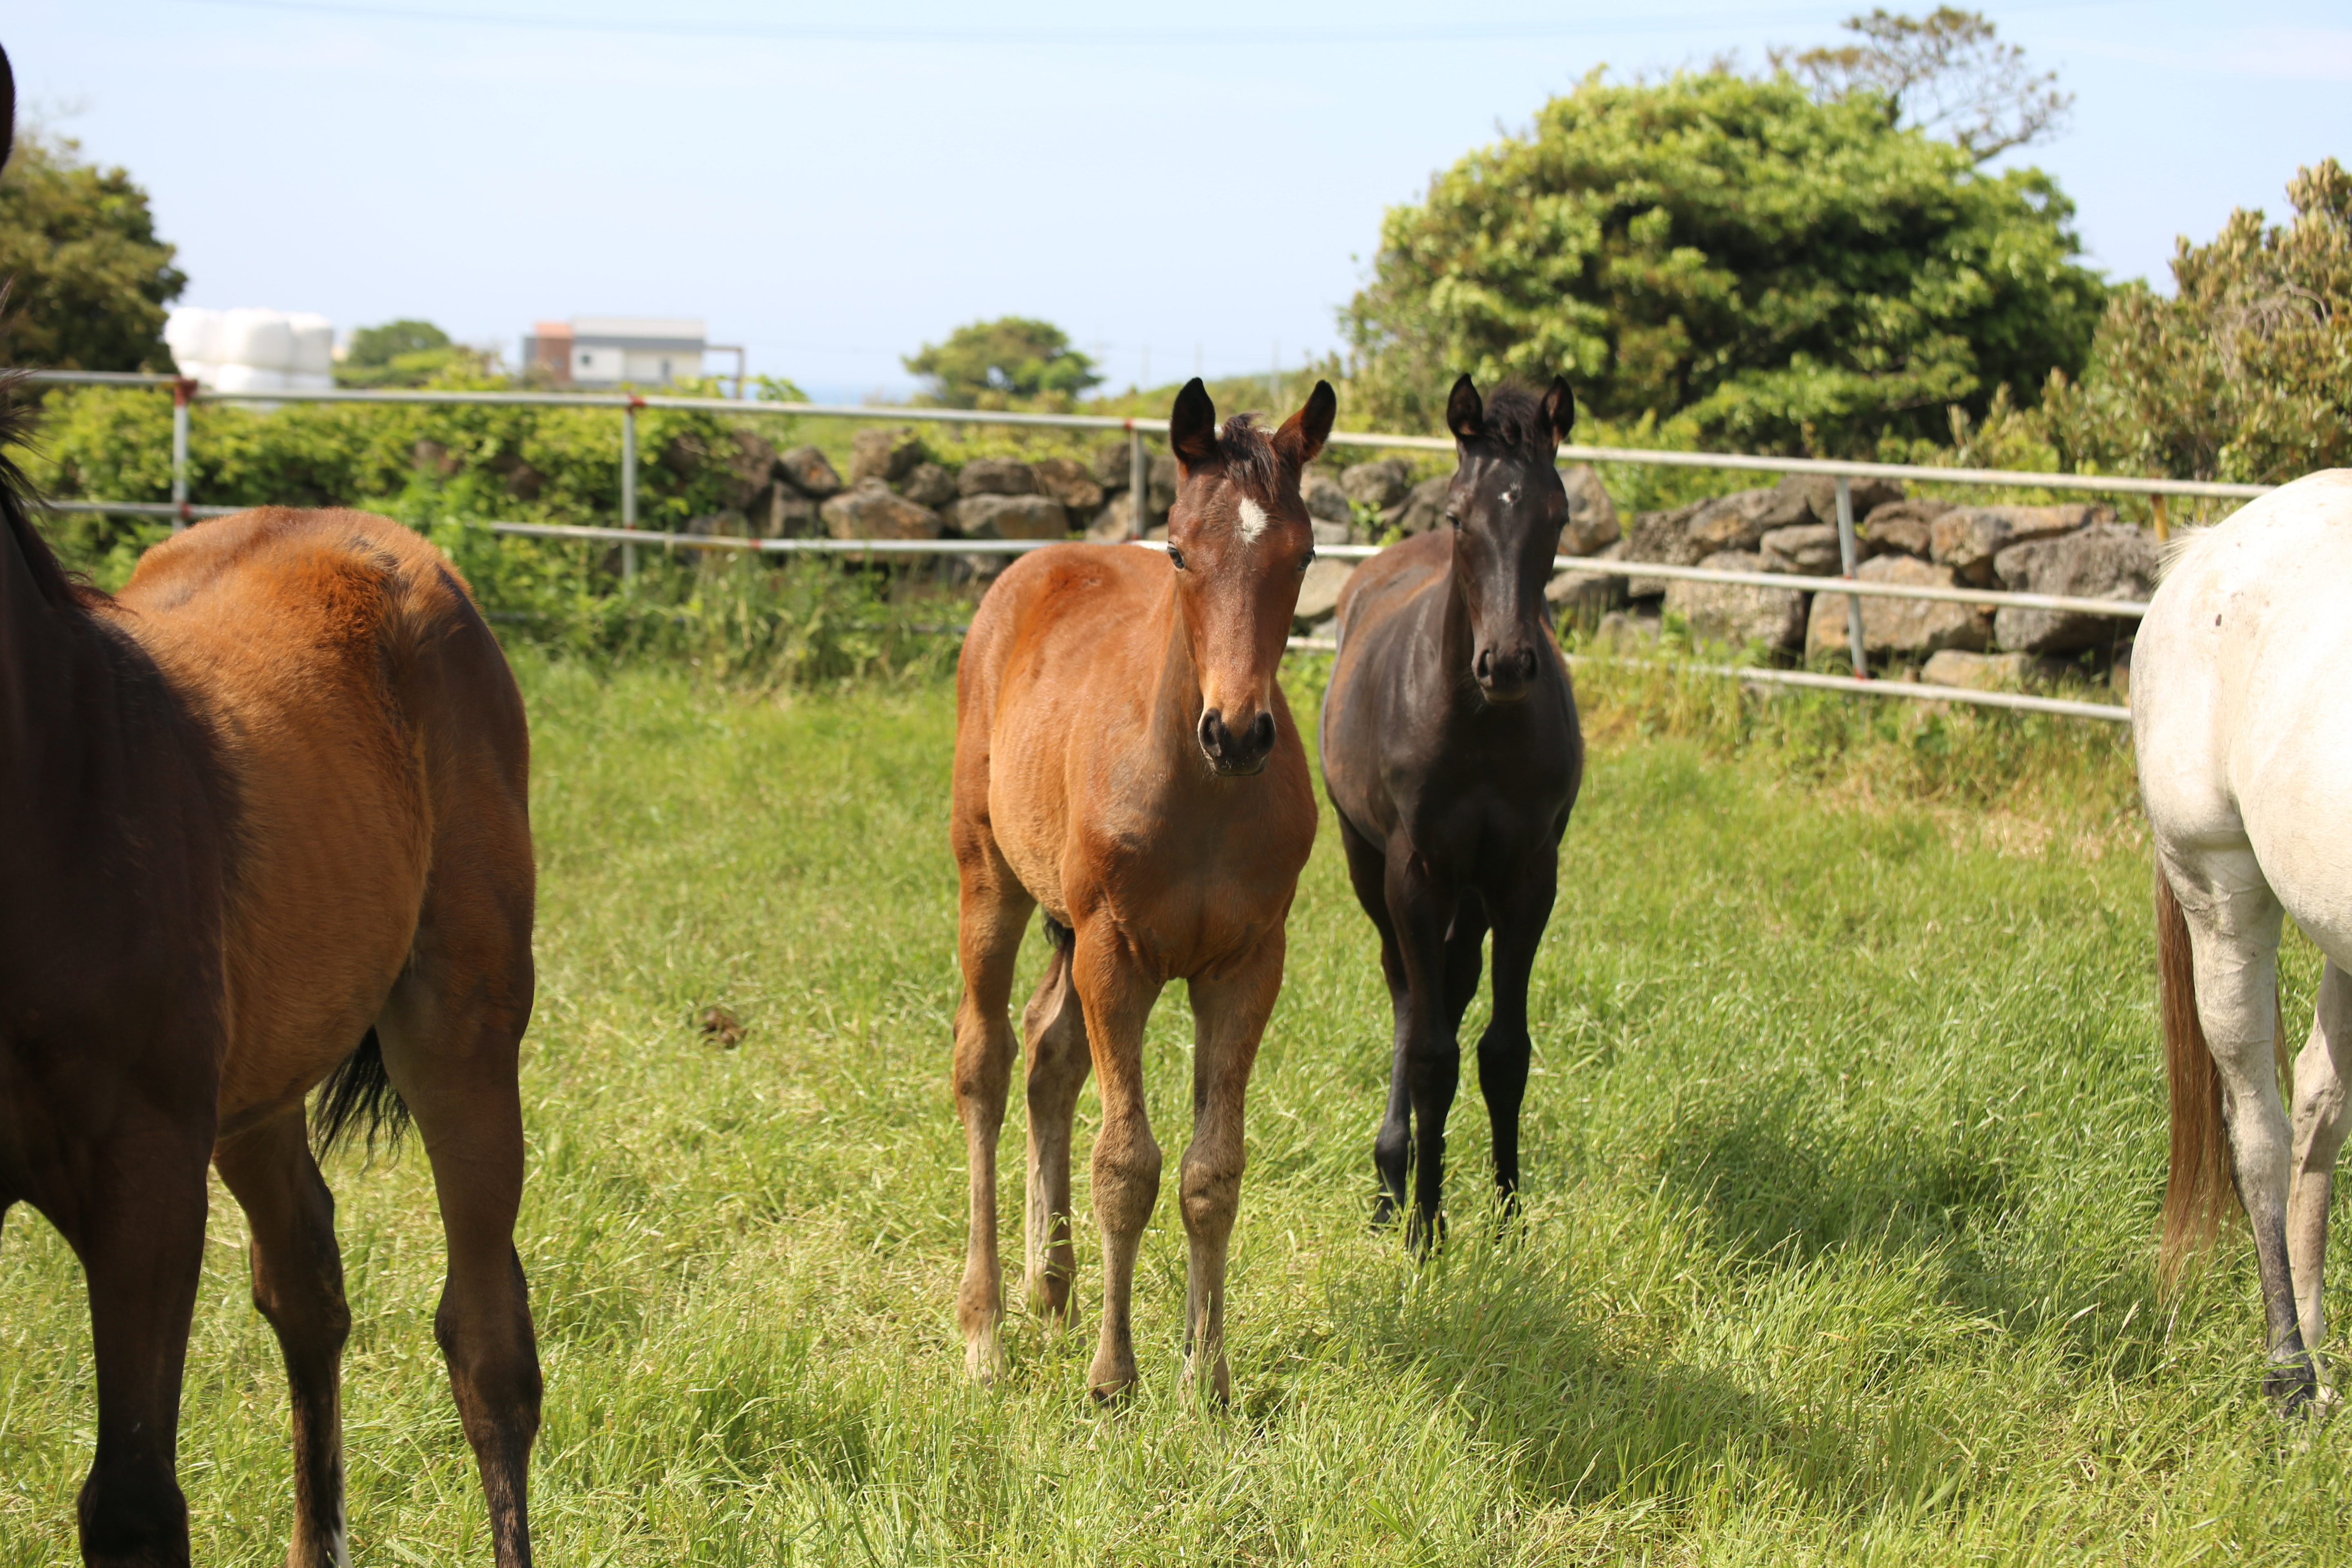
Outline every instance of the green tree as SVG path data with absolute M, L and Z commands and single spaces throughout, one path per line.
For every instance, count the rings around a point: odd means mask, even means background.
M 454 342 L 444 331 L 427 321 L 403 319 L 376 326 L 354 329 L 335 375 L 340 385 L 361 388 L 423 385 L 452 376 L 467 377 L 483 374 L 489 369 L 482 353 Z
M 2055 72 L 2034 73 L 2021 48 L 1998 42 L 1996 26 L 1980 14 L 1943 5 L 1923 19 L 1876 9 L 1868 16 L 1852 16 L 1843 25 L 1859 42 L 1801 51 L 1774 49 L 1771 63 L 1811 85 L 1818 97 L 1835 100 L 1870 93 L 1884 102 L 1890 120 L 1949 139 L 1980 163 L 2011 148 L 2044 140 L 2064 122 L 2074 98 L 2057 88 Z
M 1050 321 L 1010 316 L 957 328 L 943 344 L 926 344 L 919 353 L 901 360 L 908 371 L 930 382 L 929 396 L 940 405 L 971 408 L 1001 408 L 1044 404 L 1063 406 L 1101 380 L 1089 357 L 1071 348 L 1066 335 Z
M 1593 77 L 1543 108 L 1530 132 L 1475 153 L 1435 178 L 1424 201 L 1389 211 L 1371 280 L 1341 314 L 1358 360 L 1358 388 L 1374 418 L 1433 429 L 1454 375 L 1570 373 L 1584 405 L 1603 422 L 1663 426 L 1652 438 L 1769 452 L 1868 453 L 1883 437 L 1930 437 L 1946 428 L 1948 405 L 1982 412 L 2003 384 L 2027 392 L 2084 364 L 2105 294 L 2100 278 L 2080 264 L 2072 204 L 2035 169 L 1984 174 L 1969 150 L 1895 123 L 1883 97 L 1864 91 L 1819 100 L 1789 74 L 1758 81 L 1721 69 L 1621 86 Z
M 0 278 L 11 279 L 9 355 L 16 363 L 37 366 L 109 371 L 170 370 L 173 364 L 161 336 L 167 303 L 180 296 L 187 279 L 173 263 L 176 247 L 157 238 L 147 196 L 122 168 L 101 168 L 81 161 L 76 142 L 21 133 L 0 181 Z

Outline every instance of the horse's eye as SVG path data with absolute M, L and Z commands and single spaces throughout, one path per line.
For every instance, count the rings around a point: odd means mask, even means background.
M 1316 552 L 1311 546 L 1301 559 L 1298 564 L 1298 570 L 1303 574 L 1317 558 Z
M 1458 531 L 1461 525 L 1460 520 L 1457 516 L 1449 513 L 1446 517 L 1446 521 L 1450 528 Z
M 1169 557 L 1174 569 L 1181 572 L 1186 570 L 1186 564 L 1182 552 L 1171 545 L 1168 551 Z

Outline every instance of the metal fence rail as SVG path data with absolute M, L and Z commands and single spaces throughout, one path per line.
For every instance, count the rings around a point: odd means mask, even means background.
M 624 574 L 633 574 L 639 546 L 786 554 L 901 555 L 1019 553 L 1051 542 L 767 540 L 656 533 L 636 528 L 637 411 L 675 409 L 755 416 L 1068 429 L 1127 435 L 1130 445 L 1130 494 L 1148 494 L 1147 437 L 1165 437 L 1163 421 L 1119 416 L 742 400 L 625 392 L 606 394 L 419 389 L 221 392 L 177 376 L 145 374 L 36 370 L 25 379 L 43 384 L 138 386 L 171 391 L 174 404 L 172 502 L 58 501 L 55 510 L 169 517 L 176 525 L 243 509 L 190 502 L 187 409 L 196 402 L 268 405 L 296 402 L 404 405 L 514 405 L 612 409 L 621 414 L 620 527 L 494 522 L 482 525 L 500 533 L 611 542 L 622 546 Z M 2166 497 L 2252 500 L 2274 487 L 2237 483 L 1570 445 L 1559 449 L 1562 463 L 1622 464 L 1825 477 L 1833 479 L 1843 576 L 1726 572 L 1665 563 L 1559 557 L 1557 569 L 1596 575 L 1654 577 L 1846 595 L 1853 678 L 1738 668 L 1739 679 L 2112 719 L 2119 713 L 2102 705 L 1870 679 L 1864 654 L 1861 599 L 1881 597 L 2069 612 L 2130 619 L 2145 614 L 2145 603 L 1862 581 L 1850 481 L 1864 477 L 1927 485 L 1965 485 L 2150 496 L 2162 535 Z M 1328 444 L 1343 447 L 1452 451 L 1451 438 L 1370 432 L 1333 432 Z M 1320 554 L 1360 560 L 1375 552 L 1370 546 L 1324 546 Z M 1732 667 L 1693 667 L 1731 675 Z

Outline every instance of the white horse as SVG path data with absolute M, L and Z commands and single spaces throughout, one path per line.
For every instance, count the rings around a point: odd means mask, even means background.
M 2331 1173 L 2347 1131 L 2346 1084 L 2352 1076 L 2352 468 L 2316 473 L 2266 495 L 2182 544 L 2152 603 L 2135 646 L 2131 703 L 2140 786 L 2154 840 L 2162 1011 L 2172 1110 L 2170 1177 L 2164 1205 L 2163 1277 L 2172 1280 L 2189 1252 L 2210 1242 L 2231 1203 L 2229 1176 L 2250 1219 L 2258 1256 L 2272 1367 L 2263 1388 L 2293 1414 L 2319 1394 L 2317 1352 L 2326 1333 L 2321 1289 Z M 2277 999 L 2276 960 L 2283 914 L 2289 914 L 2326 956 L 2311 1036 L 2293 1068 L 2293 1121 L 2281 1095 L 2287 1071 Z

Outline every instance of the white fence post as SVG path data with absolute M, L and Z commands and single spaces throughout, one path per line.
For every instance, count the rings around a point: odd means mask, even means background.
M 173 384 L 173 443 L 172 451 L 172 500 L 174 509 L 172 525 L 173 531 L 183 531 L 189 524 L 189 454 L 190 403 L 197 384 L 194 380 L 183 376 Z
M 637 438 L 636 412 L 643 401 L 633 395 L 624 408 L 621 467 L 621 517 L 623 529 L 635 530 L 637 526 Z M 625 580 L 634 578 L 637 569 L 636 547 L 633 542 L 622 546 L 622 568 Z
M 1849 580 L 1856 575 L 1858 551 L 1848 477 L 1841 475 L 1835 479 L 1835 511 L 1843 573 Z M 1846 595 L 1852 665 L 1855 679 L 1868 679 L 1862 601 L 1859 595 Z
M 1150 468 L 1144 437 L 1140 429 L 1130 425 L 1130 452 L 1131 538 L 1139 540 L 1148 536 L 1147 510 L 1149 499 L 1149 475 Z

